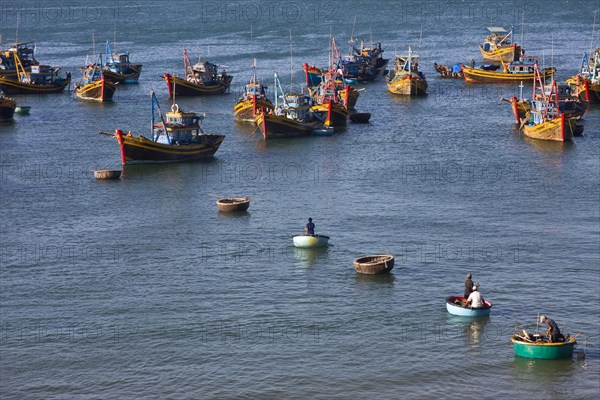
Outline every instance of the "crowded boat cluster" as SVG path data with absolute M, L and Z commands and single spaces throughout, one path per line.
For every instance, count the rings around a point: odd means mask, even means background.
M 252 78 L 244 85 L 241 95 L 233 107 L 233 119 L 241 123 L 254 124 L 265 140 L 333 135 L 349 123 L 369 123 L 372 114 L 355 109 L 362 90 L 356 86 L 384 78 L 391 94 L 401 96 L 422 96 L 427 94 L 428 83 L 413 47 L 408 45 L 406 53 L 395 56 L 388 71 L 389 59 L 384 58 L 382 44 L 359 42 L 352 37 L 348 52 L 343 54 L 335 40 L 331 39 L 327 66 L 319 67 L 306 62 L 302 64 L 307 88 L 299 92 L 286 92 L 275 72 L 273 93 L 269 96 L 265 83 L 257 77 L 254 58 Z M 468 84 L 519 83 L 520 95 L 503 100 L 510 104 L 515 122 L 523 134 L 534 139 L 563 142 L 583 133 L 583 126 L 576 123 L 584 116 L 590 104 L 600 104 L 600 47 L 591 55 L 585 54 L 578 73 L 559 85 L 554 77 L 556 70 L 553 66 L 542 68 L 538 57 L 525 54 L 525 50 L 514 42 L 513 33 L 500 27 L 488 27 L 489 33 L 478 48 L 484 63 L 477 67 L 473 58 L 470 64 L 434 65 L 435 70 L 444 78 L 462 79 Z M 170 110 L 163 114 L 156 95 L 152 92 L 152 128 L 148 135 L 137 135 L 116 128 L 114 133 L 99 132 L 116 139 L 119 145 L 122 164 L 164 162 L 179 162 L 211 159 L 223 142 L 226 136 L 206 133 L 202 130 L 203 115 L 182 109 L 175 101 L 178 96 L 219 96 L 228 92 L 234 77 L 217 64 L 201 59 L 192 64 L 185 48 L 183 54 L 183 70 L 181 74 L 164 73 L 162 77 L 172 102 Z M 73 83 L 71 73 L 62 74 L 59 68 L 41 64 L 35 57 L 35 45 L 31 42 L 12 44 L 0 54 L 0 120 L 11 120 L 15 114 L 30 112 L 27 106 L 19 105 L 12 95 L 61 93 Z M 73 85 L 75 96 L 83 101 L 111 102 L 119 86 L 138 83 L 144 66 L 131 62 L 129 53 L 115 53 L 107 41 L 104 52 L 87 61 L 80 80 Z M 549 326 L 547 335 L 518 332 L 512 338 L 516 355 L 537 358 L 556 358 L 571 357 L 576 337 L 561 335 L 554 321 L 543 316 L 539 320 Z M 468 274 L 464 296 L 451 296 L 446 299 L 447 310 L 451 314 L 463 317 L 487 317 L 493 304 L 483 298 Z M 382 254 L 358 257 L 353 263 L 357 273 L 372 275 L 388 273 L 394 268 L 394 256 Z M 309 220 L 305 234 L 293 237 L 294 246 L 301 248 L 319 248 L 328 246 L 329 236 L 315 234 L 313 222 Z M 250 198 L 221 198 L 216 204 L 221 212 L 247 212 Z M 97 171 L 97 179 L 120 178 L 120 172 Z M 531 98 L 526 98 L 523 93 L 524 84 L 532 87 Z

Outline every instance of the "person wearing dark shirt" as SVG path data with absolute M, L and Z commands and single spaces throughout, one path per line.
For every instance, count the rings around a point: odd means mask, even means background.
M 547 326 L 547 330 L 546 335 L 549 342 L 560 342 L 564 338 L 559 329 L 555 321 L 543 315 L 540 318 L 540 323 L 545 323 Z
M 464 296 L 462 296 L 466 299 L 468 299 L 469 296 L 472 292 L 472 290 L 474 286 L 472 279 L 471 280 L 472 276 L 471 273 L 468 273 L 465 280 Z
M 314 223 L 312 222 L 312 218 L 308 218 L 308 222 L 305 227 L 305 230 L 306 234 L 310 235 L 314 235 L 314 231 L 315 227 Z

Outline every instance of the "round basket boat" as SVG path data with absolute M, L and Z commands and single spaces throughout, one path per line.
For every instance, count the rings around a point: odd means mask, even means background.
M 517 335 L 513 335 L 510 340 L 513 344 L 515 355 L 520 357 L 542 359 L 567 359 L 572 357 L 575 345 L 576 345 L 576 337 L 566 337 L 563 341 L 550 343 L 542 340 L 532 340 L 528 337 Z
M 121 175 L 121 170 L 94 170 L 94 175 L 96 179 L 101 180 L 119 179 Z
M 293 237 L 293 242 L 295 247 L 302 248 L 317 248 L 324 247 L 328 246 L 329 237 L 324 235 L 298 235 Z
M 484 300 L 485 307 L 481 308 L 473 308 L 465 307 L 467 300 L 466 298 L 458 296 L 450 296 L 446 298 L 446 306 L 449 313 L 453 315 L 473 317 L 480 317 L 489 315 L 492 307 L 492 303 L 487 300 Z
M 390 255 L 371 255 L 360 257 L 354 260 L 354 266 L 355 270 L 359 273 L 371 275 L 379 274 L 388 273 L 393 269 L 394 265 L 394 256 Z
M 218 210 L 222 212 L 241 212 L 245 211 L 249 208 L 250 202 L 250 198 L 246 197 L 240 198 L 225 198 L 217 200 L 216 203 Z

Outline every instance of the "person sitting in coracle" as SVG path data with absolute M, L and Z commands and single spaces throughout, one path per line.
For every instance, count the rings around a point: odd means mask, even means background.
M 545 315 L 540 315 L 540 323 L 545 323 L 547 326 L 547 330 L 546 335 L 549 342 L 560 342 L 564 340 L 564 336 L 561 333 L 555 321 L 551 319 L 546 317 Z
M 472 287 L 472 292 L 469 296 L 467 300 L 466 307 L 470 307 L 474 309 L 481 308 L 485 308 L 485 305 L 483 297 L 481 295 L 478 290 L 478 288 L 476 285 Z
M 314 231 L 315 227 L 314 223 L 312 222 L 312 218 L 308 218 L 308 222 L 305 227 L 305 230 L 306 234 L 310 235 L 314 235 Z

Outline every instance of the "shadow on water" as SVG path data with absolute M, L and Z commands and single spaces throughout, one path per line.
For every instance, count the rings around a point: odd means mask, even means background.
M 251 217 L 251 213 L 248 211 L 221 212 L 215 208 L 217 212 L 217 216 L 218 218 L 223 220 L 228 219 L 248 219 Z

